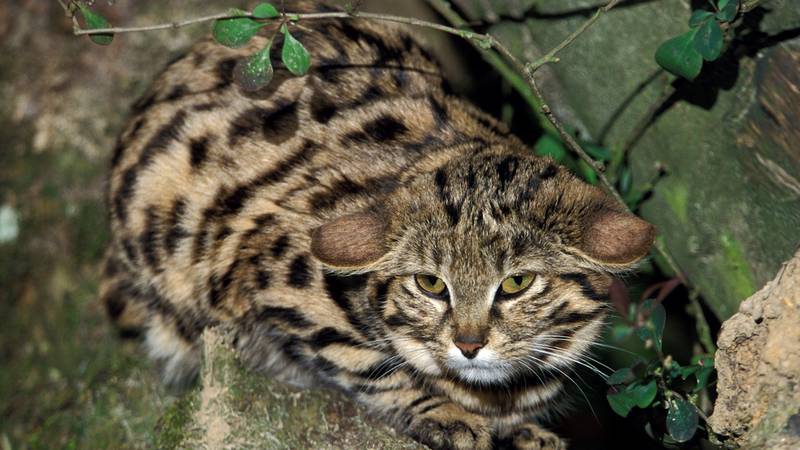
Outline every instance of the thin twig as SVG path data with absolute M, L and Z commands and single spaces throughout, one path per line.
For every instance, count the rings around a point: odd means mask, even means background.
M 556 55 L 571 44 L 603 15 L 619 4 L 623 0 L 610 0 L 605 6 L 598 8 L 598 9 L 591 18 L 586 21 L 563 41 L 557 45 L 546 54 L 528 65 L 531 71 L 534 72 L 547 63 L 556 62 L 560 61 Z
M 696 331 L 698 335 L 698 339 L 707 354 L 712 355 L 717 351 L 711 334 L 710 327 L 701 306 L 698 298 L 699 296 L 699 291 L 693 288 L 689 295 L 690 304 L 687 306 L 687 310 L 694 319 L 695 323 Z
M 533 93 L 529 87 L 523 75 L 519 73 L 513 68 L 493 49 L 486 49 L 482 47 L 476 42 L 472 40 L 467 41 L 475 48 L 488 64 L 492 66 L 517 92 L 528 104 L 537 115 L 539 124 L 541 128 L 557 132 L 553 126 L 541 112 L 541 102 Z M 450 3 L 444 0 L 427 0 L 428 4 L 448 22 L 453 26 L 468 32 L 473 32 L 470 28 L 469 24 L 451 7 Z

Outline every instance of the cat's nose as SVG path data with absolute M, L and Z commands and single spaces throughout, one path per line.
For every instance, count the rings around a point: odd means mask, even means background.
M 456 346 L 466 358 L 471 359 L 477 355 L 479 351 L 485 344 L 482 339 L 475 336 L 458 336 L 454 339 L 454 343 Z

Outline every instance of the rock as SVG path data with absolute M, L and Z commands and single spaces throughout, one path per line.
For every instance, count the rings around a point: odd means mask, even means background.
M 250 448 L 269 449 L 367 449 L 376 448 L 390 450 L 424 448 L 407 437 L 399 435 L 389 426 L 370 419 L 362 408 L 336 392 L 320 389 L 300 391 L 271 380 L 262 374 L 251 372 L 242 367 L 230 345 L 230 332 L 218 327 L 205 330 L 203 337 L 204 361 L 200 379 L 196 387 L 169 408 L 157 426 L 157 447 L 164 449 L 220 449 L 227 448 L 246 449 Z
M 749 448 L 800 449 L 800 250 L 790 261 L 786 262 L 775 278 L 760 290 L 742 303 L 737 314 L 724 323 L 719 338 L 715 362 L 718 373 L 718 398 L 709 423 L 723 445 Z

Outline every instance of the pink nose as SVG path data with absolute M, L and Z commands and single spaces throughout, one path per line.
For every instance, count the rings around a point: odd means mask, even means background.
M 480 349 L 483 347 L 483 344 L 474 342 L 466 342 L 454 341 L 456 346 L 466 358 L 471 359 L 475 357 Z

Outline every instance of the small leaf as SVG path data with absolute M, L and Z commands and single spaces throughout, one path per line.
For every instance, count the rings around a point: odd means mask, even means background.
M 635 379 L 635 375 L 631 368 L 623 368 L 616 371 L 609 376 L 606 381 L 608 385 L 616 385 L 628 383 Z
M 738 0 L 720 0 L 718 4 L 718 11 L 715 16 L 721 21 L 725 22 L 729 22 L 733 20 L 736 16 L 738 11 Z
M 552 158 L 555 162 L 561 162 L 567 156 L 567 152 L 561 140 L 549 134 L 544 134 L 539 138 L 534 147 L 534 153 L 539 156 Z
M 254 18 L 261 19 L 270 19 L 274 18 L 279 17 L 280 13 L 272 4 L 268 3 L 261 3 L 252 10 L 252 14 Z
M 723 34 L 719 23 L 715 20 L 711 20 L 702 25 L 693 40 L 694 46 L 706 61 L 715 61 L 720 55 L 723 45 Z
M 623 417 L 627 417 L 631 409 L 637 406 L 641 408 L 645 408 L 650 405 L 655 398 L 657 393 L 657 386 L 654 380 L 644 385 L 637 383 L 629 385 L 620 391 L 607 395 L 607 399 L 611 408 L 614 412 Z
M 642 341 L 652 340 L 655 347 L 660 352 L 662 348 L 662 339 L 666 318 L 666 313 L 662 305 L 654 302 L 650 299 L 642 303 L 641 309 L 646 312 L 649 311 L 649 316 L 642 326 L 637 329 L 637 333 Z
M 102 16 L 94 12 L 84 5 L 79 3 L 79 8 L 89 30 L 90 29 L 100 29 L 111 28 L 110 23 Z M 92 34 L 88 36 L 93 42 L 99 45 L 109 45 L 113 39 L 113 34 Z
M 698 415 L 694 406 L 681 398 L 675 397 L 669 403 L 669 409 L 666 420 L 667 430 L 671 438 L 680 443 L 690 440 L 694 435 L 698 426 Z
M 611 158 L 611 153 L 610 149 L 596 145 L 591 144 L 587 144 L 583 147 L 589 155 L 596 160 L 605 161 L 609 161 Z
M 310 66 L 310 55 L 301 43 L 296 39 L 284 28 L 284 40 L 281 57 L 283 62 L 291 73 L 297 76 L 301 76 L 307 73 Z
M 233 74 L 235 83 L 241 87 L 244 91 L 252 92 L 267 86 L 273 77 L 273 68 L 270 58 L 270 52 L 272 41 L 270 41 L 264 48 L 247 58 L 237 62 Z
M 694 46 L 693 41 L 698 29 L 693 29 L 661 44 L 654 55 L 657 63 L 666 70 L 674 74 L 693 81 L 699 74 L 702 68 L 703 58 Z
M 625 339 L 633 333 L 633 328 L 625 324 L 616 324 L 612 327 L 611 334 L 611 338 L 616 341 L 621 341 Z
M 704 10 L 696 10 L 692 12 L 689 21 L 689 27 L 694 28 L 700 25 L 706 20 L 714 16 L 714 13 Z
M 655 398 L 657 393 L 657 385 L 655 380 L 654 380 L 645 385 L 638 385 L 632 390 L 634 400 L 637 406 L 641 408 L 645 408 L 651 404 Z
M 237 18 L 222 19 L 215 21 L 213 28 L 213 36 L 216 41 L 223 45 L 233 48 L 237 48 L 243 46 L 266 24 L 257 22 L 247 17 L 235 17 Z M 235 9 L 230 9 L 230 15 L 248 15 L 246 11 Z

